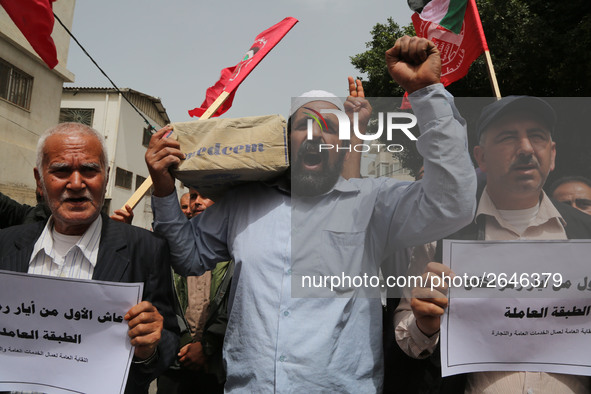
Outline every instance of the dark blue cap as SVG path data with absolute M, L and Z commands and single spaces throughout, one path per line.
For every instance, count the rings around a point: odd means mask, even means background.
M 490 125 L 494 121 L 504 115 L 510 113 L 521 112 L 530 113 L 538 117 L 538 120 L 547 126 L 553 136 L 556 120 L 556 114 L 553 108 L 545 101 L 537 97 L 525 96 L 507 96 L 490 104 L 483 108 L 479 119 L 477 131 L 477 140 L 480 140 L 481 135 Z

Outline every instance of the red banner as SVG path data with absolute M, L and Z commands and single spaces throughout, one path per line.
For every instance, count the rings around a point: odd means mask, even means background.
M 56 47 L 51 36 L 54 23 L 54 17 L 51 3 L 56 0 L 0 0 L 0 4 L 6 11 L 10 17 L 36 52 L 52 70 L 58 63 Z
M 464 77 L 467 73 L 472 62 L 480 56 L 487 47 L 476 5 L 473 0 L 469 0 L 467 5 L 461 32 L 456 34 L 437 24 L 421 19 L 417 13 L 413 14 L 412 19 L 417 36 L 427 38 L 434 42 L 441 54 L 442 67 L 441 82 L 446 86 Z
M 257 36 L 253 44 L 242 59 L 237 65 L 223 69 L 220 78 L 215 85 L 207 89 L 205 101 L 201 105 L 201 107 L 189 111 L 189 115 L 199 117 L 205 112 L 222 92 L 231 93 L 224 103 L 216 112 L 212 117 L 220 116 L 224 113 L 231 107 L 236 89 L 248 75 L 270 51 L 289 31 L 298 21 L 296 18 L 288 17 L 277 24 L 264 31 Z

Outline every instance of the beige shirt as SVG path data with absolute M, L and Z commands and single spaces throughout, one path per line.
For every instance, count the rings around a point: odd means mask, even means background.
M 495 394 L 518 393 L 528 394 L 541 393 L 556 394 L 565 393 L 589 393 L 591 389 L 589 377 L 538 372 L 504 372 L 482 372 L 468 374 L 466 389 L 465 393 L 480 393 Z M 562 240 L 567 239 L 565 229 L 566 223 L 547 196 L 543 193 L 538 212 L 525 230 L 521 233 L 503 218 L 490 198 L 485 187 L 476 215 L 476 221 L 486 220 L 485 227 L 485 240 L 514 240 L 521 239 L 544 240 Z M 396 311 L 394 319 L 396 340 L 398 344 L 405 353 L 414 358 L 426 358 L 434 351 L 439 339 L 439 333 L 427 338 L 418 328 L 408 299 L 404 297 Z M 426 255 L 423 249 L 413 255 L 421 255 L 428 258 L 421 261 L 417 258 L 413 258 L 409 272 L 424 272 L 425 267 L 434 254 Z
M 202 276 L 187 276 L 187 285 L 188 303 L 185 315 L 191 334 L 195 340 L 201 340 L 205 323 L 207 318 L 207 312 L 210 301 L 211 271 L 207 271 Z

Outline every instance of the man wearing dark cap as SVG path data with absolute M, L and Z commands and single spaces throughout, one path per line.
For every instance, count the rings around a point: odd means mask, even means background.
M 478 145 L 474 149 L 474 156 L 482 172 L 486 174 L 487 183 L 480 197 L 475 219 L 471 224 L 448 238 L 470 240 L 549 240 L 584 239 L 591 237 L 591 220 L 584 214 L 568 206 L 552 202 L 541 188 L 555 165 L 556 145 L 553 139 L 556 116 L 551 106 L 541 99 L 524 96 L 511 96 L 497 101 L 483 109 L 477 130 Z M 535 372 L 516 372 L 490 371 L 456 376 L 444 379 L 436 392 L 497 393 L 589 393 L 591 388 L 589 377 Z M 414 358 L 428 358 L 436 350 L 439 338 L 440 319 L 448 302 L 444 290 L 427 293 L 429 289 L 416 287 L 412 292 L 412 299 L 403 299 L 395 314 L 396 337 L 398 344 L 406 354 Z M 426 268 L 412 267 L 413 271 L 419 270 L 431 275 L 452 274 L 448 267 L 436 262 L 423 262 Z M 440 262 L 441 252 L 439 244 L 435 259 Z

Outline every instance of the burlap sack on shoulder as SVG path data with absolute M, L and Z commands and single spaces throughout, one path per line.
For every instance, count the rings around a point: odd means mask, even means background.
M 212 119 L 189 122 L 173 123 L 174 134 L 187 157 L 173 174 L 187 186 L 193 186 L 202 194 L 215 200 L 231 187 L 246 182 L 270 179 L 289 167 L 289 159 L 287 141 L 286 120 L 280 115 L 263 116 L 226 119 Z

